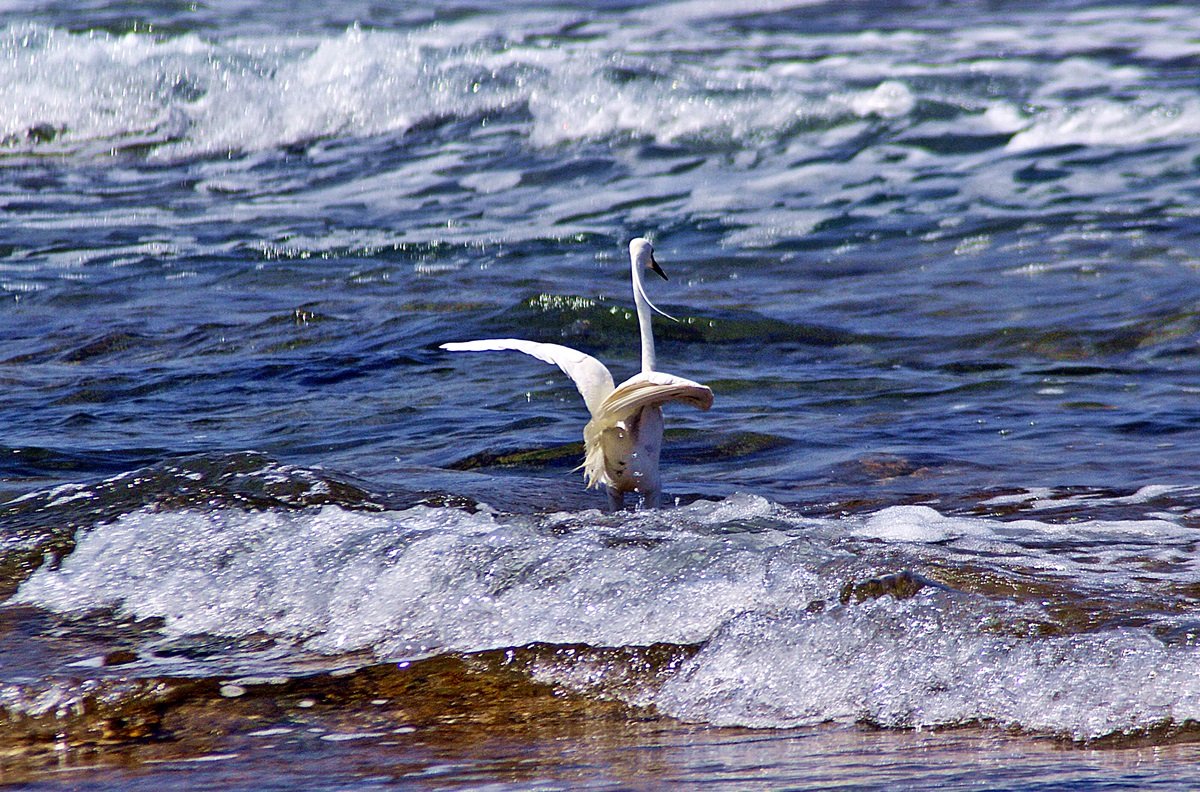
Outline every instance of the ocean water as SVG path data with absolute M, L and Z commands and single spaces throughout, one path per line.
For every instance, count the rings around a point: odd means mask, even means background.
M 762 0 L 758 2 L 325 4 L 18 2 L 0 4 L 0 785 L 37 789 L 696 788 L 1196 789 L 1200 778 L 1200 485 L 1195 476 L 1200 424 L 1200 18 L 1188 4 Z M 712 386 L 712 410 L 667 409 L 662 467 L 668 508 L 607 513 L 579 472 L 586 407 L 559 370 L 517 353 L 450 355 L 441 342 L 509 336 L 574 346 L 605 361 L 619 380 L 637 370 L 639 355 L 625 245 L 649 236 L 671 281 L 650 283 L 651 299 L 679 320 L 654 319 L 660 368 Z

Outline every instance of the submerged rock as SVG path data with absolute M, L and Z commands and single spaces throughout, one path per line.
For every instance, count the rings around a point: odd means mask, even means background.
M 916 595 L 919 591 L 928 586 L 942 588 L 946 587 L 926 577 L 907 569 L 898 572 L 846 583 L 841 590 L 839 599 L 842 604 L 856 603 L 889 595 L 898 600 L 908 599 Z

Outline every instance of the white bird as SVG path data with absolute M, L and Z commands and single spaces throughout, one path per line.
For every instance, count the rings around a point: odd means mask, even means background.
M 613 377 L 604 364 L 591 356 L 565 346 L 514 339 L 490 339 L 440 345 L 448 351 L 518 351 L 556 365 L 574 381 L 592 417 L 584 429 L 585 460 L 582 465 L 588 488 L 606 486 L 611 509 L 622 509 L 626 493 L 637 491 L 648 509 L 658 507 L 661 490 L 659 463 L 663 430 L 662 405 L 675 400 L 706 410 L 712 405 L 713 396 L 710 388 L 690 380 L 657 371 L 650 310 L 675 320 L 650 302 L 645 292 L 643 270 L 651 269 L 663 278 L 667 277 L 655 260 L 650 242 L 638 237 L 629 243 L 633 292 L 641 338 L 642 371 L 615 387 Z

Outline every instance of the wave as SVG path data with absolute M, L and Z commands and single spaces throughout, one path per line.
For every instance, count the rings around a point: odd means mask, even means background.
M 77 535 L 75 549 L 56 565 L 45 565 L 24 582 L 12 601 L 76 616 L 109 608 L 119 618 L 155 620 L 165 637 L 268 635 L 303 651 L 335 655 L 360 652 L 395 661 L 529 646 L 690 647 L 668 673 L 625 688 L 620 696 L 677 718 L 727 725 L 785 727 L 834 721 L 910 728 L 984 722 L 1087 739 L 1200 721 L 1194 625 L 1179 615 L 1198 569 L 1189 552 L 1194 532 L 1166 519 L 1096 521 L 1068 524 L 948 516 L 920 506 L 894 507 L 858 518 L 807 518 L 755 495 L 741 495 L 660 512 L 613 516 L 586 511 L 533 517 L 431 506 L 367 513 L 329 505 L 291 510 L 136 510 Z M 538 665 L 538 678 L 571 687 L 589 675 L 562 659 Z
M 1095 57 L 1095 38 L 1082 37 L 1064 23 L 1042 46 L 1058 63 L 1046 70 L 1042 50 L 1027 51 L 1020 24 L 968 31 L 963 42 L 922 31 L 829 33 L 806 30 L 806 3 L 769 3 L 741 13 L 751 33 L 730 30 L 726 13 L 710 3 L 681 3 L 675 8 L 598 17 L 569 12 L 484 15 L 402 31 L 349 29 L 339 34 L 261 36 L 208 40 L 193 32 L 168 38 L 141 34 L 76 33 L 29 24 L 12 24 L 0 32 L 0 104 L 10 109 L 0 121 L 3 148 L 17 154 L 138 152 L 162 159 L 265 150 L 331 139 L 402 135 L 453 119 L 470 122 L 454 135 L 487 134 L 489 125 L 511 129 L 539 148 L 596 140 L 649 139 L 661 144 L 757 146 L 803 140 L 795 155 L 862 133 L 862 125 L 926 130 L 919 138 L 935 139 L 948 124 L 965 134 L 1001 120 L 1010 152 L 1064 144 L 1121 145 L 1196 137 L 1200 132 L 1200 111 L 1186 86 L 1157 85 L 1152 69 Z M 1175 15 L 1143 15 L 1132 34 L 1121 26 L 1119 41 L 1140 42 L 1146 56 L 1194 57 L 1194 25 Z M 1101 37 L 1118 35 L 1115 19 L 1082 16 L 1079 24 Z M 775 29 L 766 24 L 776 6 L 796 6 L 794 24 Z M 1010 59 L 979 57 L 1000 43 L 1018 49 Z M 1099 98 L 1115 84 L 1122 89 L 1117 98 Z

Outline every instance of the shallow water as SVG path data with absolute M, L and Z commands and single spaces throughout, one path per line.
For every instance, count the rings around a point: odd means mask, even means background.
M 37 786 L 369 788 L 391 784 L 541 788 L 664 785 L 787 788 L 920 784 L 995 789 L 1192 787 L 1200 710 L 1199 489 L 1191 475 L 1200 421 L 1197 165 L 1200 161 L 1200 22 L 1188 6 L 998 3 L 930 4 L 779 2 L 727 5 L 697 1 L 635 5 L 439 3 L 413 10 L 352 3 L 269 9 L 226 3 L 0 5 L 0 496 L 0 780 Z M 607 514 L 579 478 L 583 401 L 558 370 L 517 354 L 448 355 L 443 341 L 512 336 L 579 347 L 607 362 L 619 380 L 639 365 L 624 244 L 647 234 L 671 280 L 650 285 L 652 299 L 681 321 L 655 320 L 661 368 L 712 385 L 712 411 L 668 410 L 663 466 L 669 510 Z

